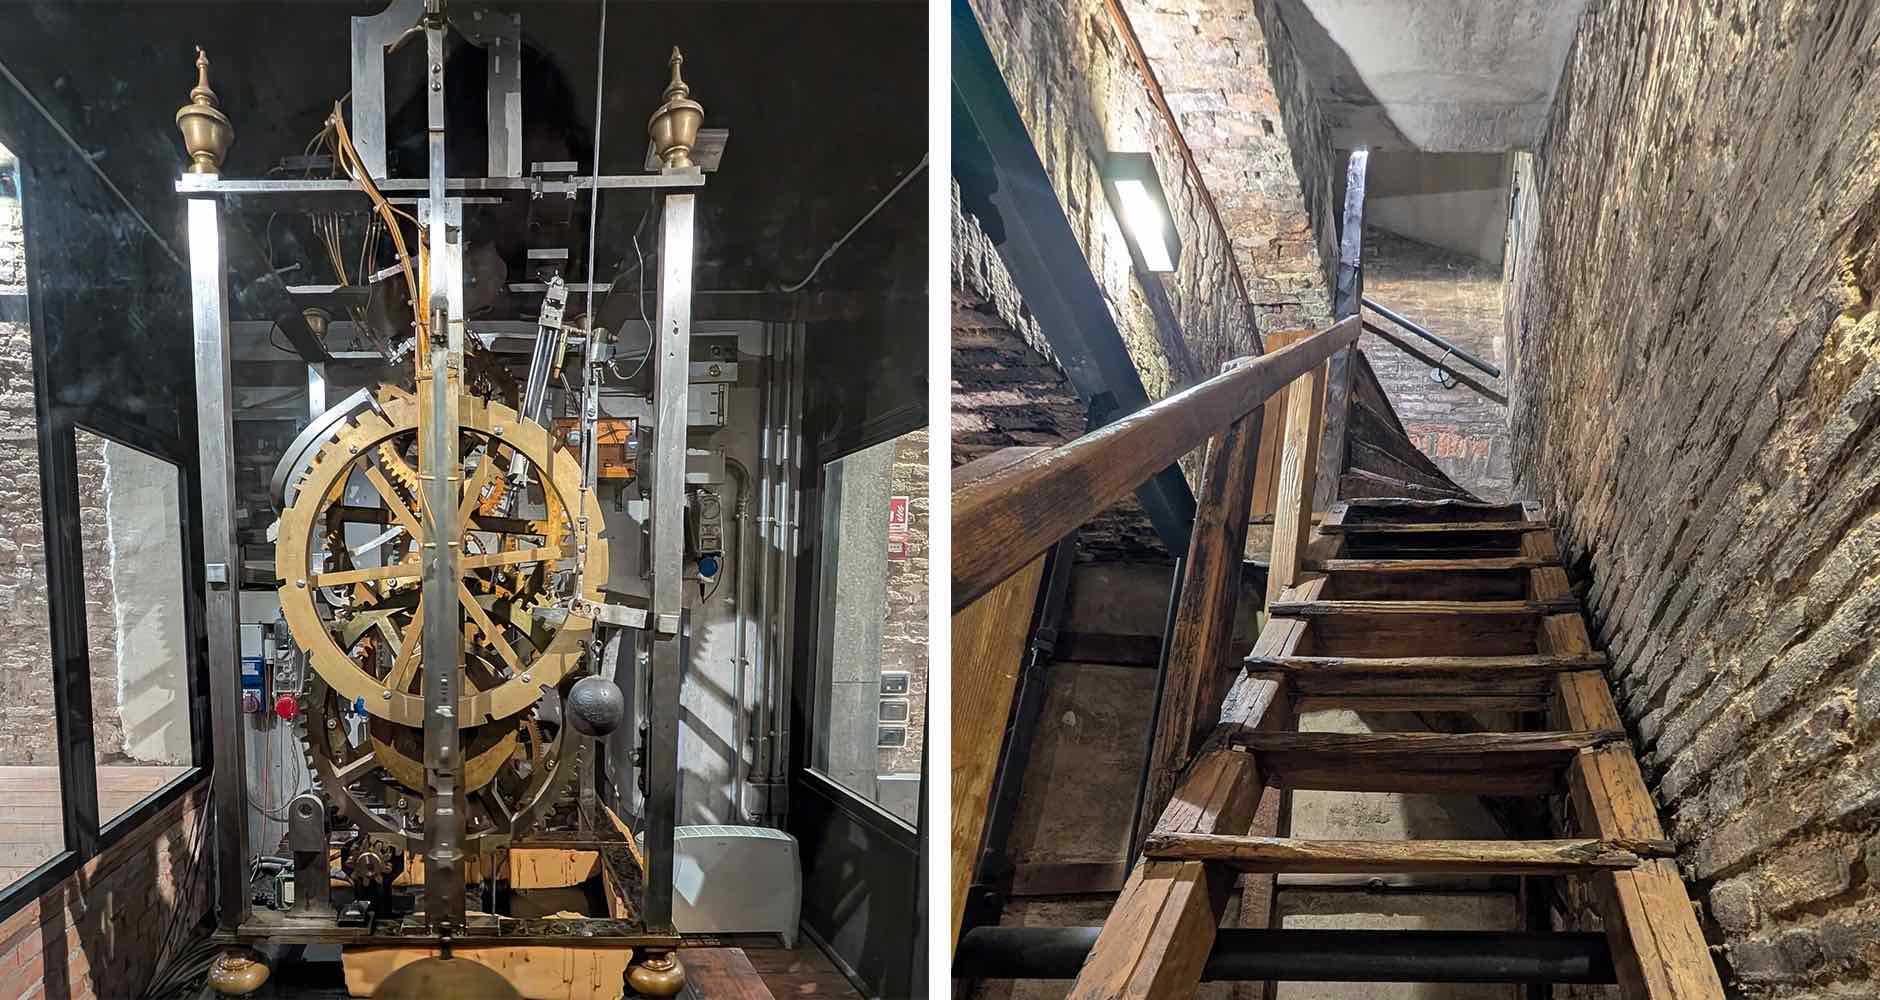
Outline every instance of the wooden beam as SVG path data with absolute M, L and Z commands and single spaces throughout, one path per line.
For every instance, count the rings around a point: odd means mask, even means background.
M 952 602 L 956 611 L 1038 556 L 1059 539 L 1110 506 L 1180 456 L 1192 450 L 1246 416 L 1289 382 L 1356 338 L 1360 326 L 1349 319 L 1279 351 L 1258 357 L 1059 447 L 1031 457 L 962 488 L 957 484 L 953 498 Z
M 1275 517 L 1269 561 L 1266 601 L 1270 605 L 1285 589 L 1300 583 L 1307 555 L 1306 550 L 1312 529 L 1311 520 L 1325 402 L 1323 388 L 1328 369 L 1321 365 L 1286 389 L 1285 424 Z
M 1251 667 L 1321 677 L 1329 675 L 1377 673 L 1407 675 L 1418 680 L 1444 678 L 1449 675 L 1470 676 L 1501 676 L 1506 674 L 1531 672 L 1548 675 L 1567 670 L 1599 670 L 1607 663 L 1606 655 L 1597 652 L 1580 654 L 1541 654 L 1517 656 L 1460 656 L 1359 658 L 1323 656 L 1280 656 L 1250 655 L 1245 662 Z
M 1157 834 L 1145 843 L 1144 856 L 1156 860 L 1200 861 L 1224 864 L 1236 871 L 1287 874 L 1402 874 L 1567 875 L 1638 867 L 1641 857 L 1616 845 L 1592 839 L 1531 841 L 1499 840 L 1308 840 L 1204 834 Z
M 1279 478 L 1278 473 L 1283 443 L 1284 421 L 1280 419 L 1263 421 L 1254 481 L 1250 521 L 1257 523 L 1270 523 L 1276 510 Z M 1309 330 L 1283 330 L 1265 333 L 1263 338 L 1266 351 L 1273 351 L 1296 342 L 1314 332 Z M 1284 406 L 1274 408 L 1275 414 L 1283 412 Z
M 955 945 L 965 908 L 966 896 L 981 847 L 999 755 L 1043 571 L 1044 556 L 1038 556 L 952 617 L 953 670 L 951 830 L 952 872 L 952 924 Z M 955 484 L 974 475 L 971 462 L 955 472 Z M 978 461 L 999 460 L 999 452 Z
M 1154 722 L 1138 828 L 1147 831 L 1161 814 L 1193 752 L 1212 727 L 1226 681 L 1222 667 L 1239 659 L 1231 644 L 1239 604 L 1253 477 L 1264 407 L 1235 422 L 1211 444 L 1206 460 L 1189 551 L 1184 562 L 1184 576 L 1165 656 L 1158 712 Z
M 1625 1000 L 1722 1000 L 1724 992 L 1685 885 L 1673 860 L 1657 859 L 1630 871 L 1601 875 L 1592 881 Z M 1577 824 L 1597 836 L 1653 841 L 1664 840 L 1664 832 L 1634 756 L 1614 749 L 1582 755 L 1569 771 Z M 1553 725 L 1614 727 L 1623 724 L 1604 676 L 1580 672 L 1559 675 Z M 1539 629 L 1538 648 L 1544 654 L 1580 655 L 1592 650 L 1592 640 L 1579 613 L 1549 616 Z M 1532 570 L 1531 592 L 1540 597 L 1570 593 L 1570 583 L 1557 565 Z M 1522 554 L 1555 563 L 1559 557 L 1551 532 L 1524 536 Z

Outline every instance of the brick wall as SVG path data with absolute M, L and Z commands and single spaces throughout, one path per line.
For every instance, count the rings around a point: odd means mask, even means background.
M 1313 89 L 1299 79 L 1300 69 L 1289 34 L 1273 0 L 1251 3 L 1241 0 L 1126 0 L 1124 6 L 1218 208 L 1253 301 L 1260 329 L 1320 328 L 1330 322 L 1329 263 L 1335 263 L 1336 224 L 1332 196 L 1332 147 Z
M 1366 295 L 1505 371 L 1501 268 L 1471 256 L 1413 240 L 1369 226 L 1364 241 L 1364 278 Z M 1447 389 L 1429 378 L 1430 367 L 1368 332 L 1360 339 L 1367 358 L 1414 443 L 1456 483 L 1486 500 L 1499 501 L 1510 497 L 1512 473 L 1506 408 L 1462 385 Z M 1442 351 L 1374 316 L 1373 322 L 1402 334 L 1429 355 L 1440 359 Z M 1490 387 L 1501 388 L 1501 381 L 1452 358 L 1450 363 Z
M 1617 692 L 1690 873 L 1727 978 L 1746 998 L 1871 998 L 1880 980 L 1880 653 L 1871 630 L 1880 608 L 1880 314 L 1872 306 L 1880 275 L 1879 10 L 1864 0 L 1740 3 L 1728 8 L 1632 1 L 1598 5 L 1582 24 L 1537 161 L 1522 164 L 1507 316 L 1513 356 L 1514 465 L 1520 482 L 1553 511 L 1575 570 L 1590 581 L 1589 610 L 1600 641 L 1611 650 Z
M 9 641 L 0 647 L 0 764 L 49 764 L 57 761 L 57 733 L 52 700 L 52 660 L 31 332 L 26 322 L 0 322 L 0 471 L 0 565 L 0 619 L 9 629 Z M 92 662 L 97 746 L 122 746 L 115 685 L 116 629 L 109 565 L 102 438 L 82 436 L 75 444 L 81 513 L 81 540 L 86 566 L 86 619 Z M 0 146 L 0 291 L 24 295 L 27 278 L 23 231 L 13 156 Z
M 1097 283 L 1105 290 L 1117 326 L 1152 400 L 1216 373 L 1224 359 L 1254 352 L 1257 336 L 1232 278 L 1232 251 L 1210 218 L 1197 180 L 1186 170 L 1173 133 L 1151 101 L 1143 80 L 1101 0 L 972 0 L 985 36 Z M 1100 165 L 1109 150 L 1150 152 L 1169 200 L 1183 248 L 1179 271 L 1161 281 L 1179 322 L 1179 332 L 1156 323 L 1119 226 L 1102 189 Z
M 956 196 L 953 214 L 951 356 L 951 463 L 956 467 L 1007 446 L 1055 446 L 1075 438 L 1086 431 L 1085 411 L 1067 377 L 1057 365 L 991 243 L 972 217 L 961 212 Z M 1082 527 L 1077 548 L 1079 561 L 1169 561 L 1169 556 L 1138 502 L 1130 496 Z M 1183 462 L 1192 482 L 1197 473 L 1192 455 Z
M 209 907 L 212 879 L 205 858 L 197 853 L 198 846 L 207 847 L 198 828 L 205 818 L 206 781 L 139 826 L 78 871 L 0 923 L 0 997 L 34 1000 L 121 1000 L 142 995 L 155 973 L 160 955 L 176 951 L 188 941 Z
M 890 475 L 890 495 L 909 497 L 908 527 L 901 558 L 888 563 L 887 615 L 882 637 L 881 664 L 884 669 L 909 671 L 909 699 L 908 742 L 903 748 L 881 750 L 881 773 L 919 773 L 922 768 L 929 677 L 928 626 L 930 509 L 928 491 L 929 430 L 921 429 L 899 438 Z

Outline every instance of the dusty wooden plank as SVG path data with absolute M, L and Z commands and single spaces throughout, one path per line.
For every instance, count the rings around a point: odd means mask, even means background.
M 1577 602 L 1570 597 L 1564 599 L 1471 601 L 1439 600 L 1349 600 L 1275 601 L 1269 608 L 1269 615 L 1311 618 L 1342 616 L 1371 619 L 1397 617 L 1519 617 L 1538 618 L 1544 615 L 1578 610 Z
M 1233 742 L 1257 753 L 1263 774 L 1278 785 L 1298 790 L 1437 792 L 1524 796 L 1553 794 L 1566 790 L 1565 770 L 1582 751 L 1624 738 L 1622 733 L 1598 732 L 1442 733 L 1255 733 L 1236 737 Z
M 555 946 L 495 945 L 456 945 L 449 950 L 454 957 L 466 958 L 497 971 L 523 996 L 539 1000 L 582 1000 L 603 995 L 616 995 L 623 982 L 634 949 L 608 945 L 571 944 Z M 389 975 L 412 962 L 443 953 L 438 945 L 352 946 L 342 949 L 341 958 L 347 991 L 354 996 L 372 996 Z
M 1358 323 L 1346 320 L 1284 349 L 1258 357 L 1069 442 L 954 490 L 953 502 L 952 601 L 956 611 L 1038 556 L 1064 536 L 1113 504 L 1170 463 L 1240 420 L 1289 382 L 1356 338 Z
M 1550 530 L 1548 523 L 1522 520 L 1503 521 L 1435 522 L 1428 523 L 1412 522 L 1359 522 L 1330 526 L 1321 525 L 1320 530 L 1328 533 L 1383 535 L 1430 534 L 1472 532 L 1518 533 Z
M 1214 710 L 1224 694 L 1223 668 L 1237 659 L 1231 645 L 1235 617 L 1239 606 L 1252 479 L 1264 407 L 1239 420 L 1212 442 L 1205 464 L 1180 595 L 1167 647 L 1159 710 L 1154 723 L 1138 829 L 1147 830 L 1161 813 L 1194 751 L 1212 727 Z
M 1393 657 L 1273 656 L 1256 653 L 1247 657 L 1248 666 L 1313 676 L 1382 672 L 1417 675 L 1467 674 L 1496 676 L 1529 672 L 1551 675 L 1562 671 L 1597 670 L 1606 665 L 1607 659 L 1604 653 L 1559 654 L 1537 654 L 1517 656 L 1465 656 Z
M 1224 835 L 1156 833 L 1144 845 L 1144 856 L 1158 860 L 1178 860 L 1220 863 L 1241 872 L 1336 874 L 1440 874 L 1569 875 L 1639 867 L 1642 858 L 1621 846 L 1594 839 L 1528 841 L 1496 840 L 1317 840 Z
M 743 950 L 734 948 L 688 948 L 679 950 L 678 956 L 686 971 L 687 988 L 692 996 L 714 1000 L 774 1000 L 773 994 Z
M 1515 571 L 1531 569 L 1546 564 L 1543 560 L 1523 555 L 1516 556 L 1457 559 L 1369 559 L 1347 558 L 1324 560 L 1310 564 L 1310 568 L 1331 574 L 1355 572 L 1384 574 L 1393 573 L 1423 574 L 1445 572 L 1490 571 Z
M 1340 693 L 1300 694 L 1296 700 L 1296 709 L 1301 712 L 1339 710 L 1363 713 L 1396 712 L 1439 713 L 1537 712 L 1546 710 L 1548 703 L 1547 695 L 1512 692 L 1493 694 L 1452 694 L 1421 692 L 1363 695 Z
M 1274 525 L 1270 552 L 1266 598 L 1269 605 L 1287 588 L 1301 582 L 1307 546 L 1312 530 L 1311 520 L 1325 405 L 1323 389 L 1327 375 L 1324 367 L 1309 372 L 1285 390 L 1285 423 Z M 1336 523 L 1336 515 L 1328 515 L 1325 521 Z
M 953 672 L 951 829 L 952 881 L 952 921 L 955 943 L 984 829 L 1005 728 L 1042 575 L 1044 559 L 1040 556 L 952 617 Z

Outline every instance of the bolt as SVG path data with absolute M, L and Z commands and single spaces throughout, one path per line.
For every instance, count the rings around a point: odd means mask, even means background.
M 393 691 L 386 689 L 382 691 L 382 700 L 391 700 L 393 696 Z
M 307 581 L 304 579 L 300 579 L 295 582 L 298 589 L 305 589 L 307 586 Z

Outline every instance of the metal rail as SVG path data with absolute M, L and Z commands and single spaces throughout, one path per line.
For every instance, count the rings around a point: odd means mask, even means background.
M 1449 374 L 1459 383 L 1467 386 L 1479 394 L 1505 406 L 1509 402 L 1506 396 L 1472 377 L 1424 353 L 1410 342 L 1371 322 L 1365 321 L 1363 325 L 1365 330 L 1383 339 L 1417 360 Z
M 1499 378 L 1502 374 L 1501 370 L 1396 312 L 1364 296 L 1361 300 L 1363 306 L 1377 313 L 1398 326 L 1458 357 L 1493 377 Z
M 1354 316 L 1276 352 L 1255 358 L 1062 446 L 1038 453 L 955 493 L 953 515 L 953 608 L 956 612 L 1025 565 L 1071 531 L 1122 498 L 1180 456 L 1205 443 L 1343 347 L 1355 342 L 1362 327 Z

